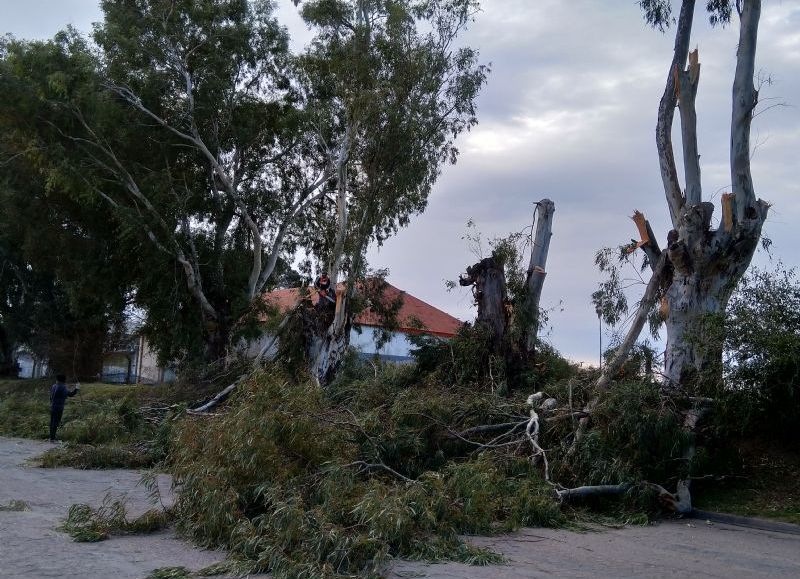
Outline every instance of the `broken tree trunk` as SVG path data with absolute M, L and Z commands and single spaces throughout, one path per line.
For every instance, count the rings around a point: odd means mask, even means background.
M 546 275 L 546 265 L 552 231 L 552 225 L 555 208 L 553 202 L 548 199 L 543 199 L 536 204 L 536 225 L 533 237 L 530 261 L 527 272 L 526 287 L 526 297 L 524 306 L 527 323 L 527 329 L 525 333 L 526 350 L 529 354 L 534 351 L 540 322 L 539 307 L 542 290 Z
M 473 294 L 478 308 L 477 323 L 482 325 L 489 330 L 492 349 L 493 353 L 500 353 L 504 348 L 504 340 L 509 322 L 508 299 L 504 269 L 493 257 L 483 259 L 466 270 L 466 275 L 459 278 L 460 286 L 473 286 Z
M 722 340 L 710 339 L 706 323 L 723 314 L 733 290 L 749 265 L 758 243 L 769 206 L 766 202 L 756 199 L 750 172 L 750 125 L 758 98 L 753 82 L 758 23 L 760 15 L 760 0 L 744 0 L 739 14 L 740 30 L 736 70 L 734 75 L 730 149 L 732 194 L 723 195 L 723 217 L 718 229 L 710 230 L 713 204 L 701 201 L 701 192 L 695 104 L 700 67 L 697 51 L 687 54 L 692 21 L 692 12 L 681 10 L 675 54 L 662 105 L 678 106 L 681 114 L 681 130 L 684 152 L 685 196 L 675 189 L 677 182 L 665 182 L 668 199 L 677 199 L 673 219 L 674 233 L 667 251 L 673 270 L 671 282 L 665 293 L 664 311 L 667 331 L 667 347 L 665 357 L 665 389 L 672 390 L 681 387 L 691 392 L 699 382 L 718 382 L 721 378 Z M 661 138 L 658 144 L 662 164 L 676 173 L 669 140 Z M 672 119 L 660 116 L 658 135 L 662 137 L 671 130 Z
M 309 329 L 308 346 L 309 368 L 312 376 L 320 386 L 325 386 L 332 380 L 338 367 L 344 358 L 349 345 L 350 331 L 352 323 L 349 304 L 353 296 L 354 288 L 348 283 L 344 289 L 337 293 L 335 309 L 332 316 L 323 312 L 315 311 L 314 319 L 305 326 Z
M 758 98 L 753 82 L 760 0 L 745 0 L 740 11 L 740 33 L 734 82 L 730 148 L 732 193 L 722 194 L 722 218 L 717 230 L 710 229 L 714 204 L 702 201 L 695 102 L 700 75 L 699 57 L 696 50 L 690 54 L 688 50 L 693 19 L 695 0 L 684 0 L 677 23 L 675 51 L 659 108 L 656 139 L 663 183 L 673 227 L 668 236 L 667 260 L 661 311 L 667 329 L 667 346 L 665 354 L 664 387 L 668 392 L 682 387 L 691 394 L 700 383 L 718 383 L 721 378 L 722 343 L 710 335 L 708 323 L 724 313 L 732 291 L 747 269 L 760 239 L 762 226 L 767 216 L 769 204 L 755 197 L 750 169 L 750 125 Z M 685 194 L 679 183 L 671 136 L 674 110 L 679 107 L 684 158 Z M 638 212 L 634 215 L 642 240 L 640 244 L 654 270 L 661 252 L 655 244 L 649 225 Z M 622 364 L 644 323 L 633 327 L 625 343 L 627 347 L 618 349 Z M 608 367 L 601 380 L 606 385 L 614 373 Z M 640 308 L 636 321 L 646 315 Z

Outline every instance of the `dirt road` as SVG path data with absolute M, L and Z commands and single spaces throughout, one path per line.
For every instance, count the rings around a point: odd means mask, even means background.
M 70 505 L 81 502 L 98 506 L 109 491 L 116 496 L 126 492 L 131 513 L 138 514 L 151 507 L 145 489 L 137 486 L 140 476 L 138 472 L 125 470 L 108 470 L 44 469 L 28 465 L 25 461 L 40 454 L 50 447 L 48 443 L 0 437 L 0 506 L 21 499 L 30 505 L 30 511 L 0 511 L 0 578 L 36 579 L 52 577 L 62 579 L 141 579 L 158 567 L 183 566 L 195 570 L 224 559 L 224 553 L 196 549 L 175 537 L 171 531 L 139 536 L 117 537 L 98 543 L 74 543 L 68 535 L 54 530 L 62 522 Z M 169 482 L 164 476 L 159 486 L 168 492 Z
M 444 579 L 507 579 L 548 577 L 571 578 L 655 578 L 709 577 L 729 579 L 759 577 L 800 578 L 800 536 L 748 529 L 693 520 L 666 522 L 657 525 L 581 533 L 559 530 L 527 529 L 508 536 L 470 539 L 474 543 L 504 554 L 509 562 L 504 566 L 474 567 L 454 563 L 438 564 L 398 561 L 391 565 L 390 579 L 430 577 Z M 19 499 L 29 503 L 31 511 L 0 511 L 0 578 L 141 579 L 156 567 L 177 566 L 198 569 L 225 558 L 222 553 L 196 549 L 167 532 L 144 536 L 118 537 L 99 543 L 74 543 L 68 536 L 55 530 L 72 503 L 83 502 L 99 505 L 106 493 L 127 493 L 131 511 L 135 514 L 149 508 L 146 491 L 138 486 L 139 473 L 121 470 L 85 471 L 70 469 L 41 469 L 24 463 L 50 447 L 45 442 L 0 438 L 0 506 Z M 169 481 L 165 476 L 160 483 L 166 491 Z
M 589 578 L 606 579 L 631 578 L 719 578 L 730 579 L 763 577 L 778 578 L 800 578 L 800 536 L 753 530 L 692 520 L 663 522 L 656 525 L 607 530 L 601 532 L 579 533 L 558 530 L 526 529 L 514 534 L 495 538 L 474 538 L 472 542 L 503 554 L 509 560 L 506 566 L 479 568 L 453 563 L 430 565 L 413 562 L 400 562 L 393 567 L 390 579 L 427 577 L 445 579 Z

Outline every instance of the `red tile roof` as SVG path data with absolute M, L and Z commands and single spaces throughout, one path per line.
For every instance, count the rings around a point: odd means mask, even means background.
M 386 303 L 390 303 L 402 295 L 403 302 L 397 316 L 399 326 L 398 330 L 405 333 L 416 334 L 422 333 L 436 335 L 442 337 L 452 337 L 463 324 L 460 320 L 429 304 L 387 283 L 383 296 Z M 266 300 L 282 312 L 287 311 L 296 306 L 300 298 L 300 288 L 276 289 L 263 295 Z M 379 316 L 368 308 L 355 317 L 354 323 L 365 326 L 380 327 L 381 323 Z M 344 288 L 344 284 L 339 284 L 336 291 L 341 292 Z M 415 321 L 422 322 L 423 328 L 419 328 Z M 312 295 L 315 290 L 311 289 Z

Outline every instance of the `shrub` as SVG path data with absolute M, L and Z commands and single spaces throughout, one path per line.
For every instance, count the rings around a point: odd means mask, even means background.
M 720 394 L 724 403 L 720 415 L 723 429 L 740 433 L 756 431 L 777 437 L 793 437 L 794 427 L 800 419 L 800 283 L 794 270 L 784 270 L 779 266 L 775 271 L 755 270 L 742 279 L 729 304 L 725 326 L 726 369 L 725 376 L 725 390 Z
M 661 395 L 657 384 L 643 382 L 622 382 L 606 392 L 592 413 L 593 426 L 583 437 L 573 458 L 562 465 L 564 475 L 581 484 L 614 484 L 628 482 L 650 481 L 664 484 L 668 481 L 683 478 L 688 474 L 687 465 L 683 460 L 685 451 L 691 441 L 691 436 L 682 429 L 682 417 L 671 399 Z

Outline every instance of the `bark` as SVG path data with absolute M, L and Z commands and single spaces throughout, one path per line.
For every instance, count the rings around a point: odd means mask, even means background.
M 761 0 L 744 0 L 740 16 L 740 34 L 734 83 L 730 149 L 732 193 L 722 196 L 723 209 L 720 227 L 715 232 L 710 228 L 714 204 L 702 201 L 695 102 L 698 87 L 700 66 L 697 51 L 688 51 L 695 4 L 694 0 L 684 0 L 678 19 L 674 53 L 658 112 L 656 142 L 665 194 L 674 228 L 668 237 L 666 283 L 662 309 L 667 331 L 667 346 L 665 358 L 665 390 L 684 387 L 691 391 L 699 380 L 717 382 L 721 376 L 722 341 L 711 339 L 708 323 L 723 314 L 732 291 L 749 265 L 758 243 L 769 205 L 755 197 L 750 169 L 750 124 L 758 96 L 753 84 L 754 64 Z M 672 147 L 671 134 L 675 105 L 680 107 L 684 163 L 685 195 L 681 190 Z M 657 246 L 642 243 L 651 265 L 655 266 L 655 257 L 661 253 Z M 652 238 L 647 222 L 641 217 L 637 223 L 644 242 L 645 236 Z M 606 386 L 614 368 L 607 368 L 601 383 Z M 639 333 L 635 334 L 627 345 L 631 347 Z M 640 309 L 636 322 L 645 313 Z M 629 347 L 619 349 L 624 355 Z
M 347 351 L 352 323 L 349 304 L 353 294 L 354 289 L 349 286 L 341 293 L 344 295 L 337 294 L 337 304 L 331 320 L 330 316 L 317 310 L 313 310 L 311 319 L 306 321 L 304 325 L 311 330 L 308 339 L 308 352 L 312 377 L 322 386 L 329 384 L 332 380 Z
M 466 275 L 459 278 L 460 286 L 473 286 L 473 294 L 478 308 L 477 323 L 482 325 L 489 330 L 492 349 L 495 354 L 503 350 L 505 334 L 509 323 L 508 300 L 505 277 L 502 266 L 497 263 L 494 258 L 488 257 L 467 268 Z
M 526 335 L 526 352 L 533 352 L 535 346 L 539 325 L 539 307 L 542 290 L 546 275 L 546 265 L 552 231 L 552 225 L 555 208 L 553 202 L 548 199 L 543 199 L 537 203 L 536 214 L 536 228 L 533 241 L 529 266 L 527 271 L 525 311 L 526 319 L 529 320 Z
M 17 378 L 18 368 L 14 358 L 15 346 L 8 337 L 7 333 L 1 324 L 0 327 L 0 376 Z

